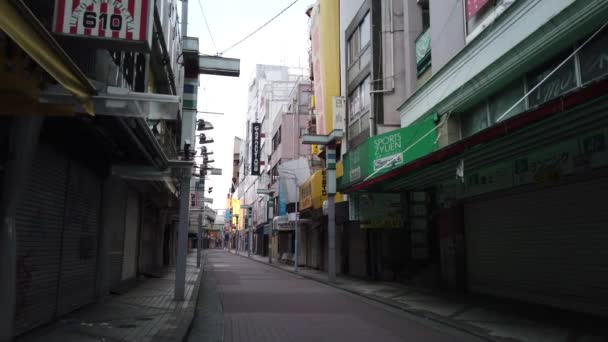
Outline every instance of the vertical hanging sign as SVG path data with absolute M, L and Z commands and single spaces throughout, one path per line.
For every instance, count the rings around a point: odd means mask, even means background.
M 84 38 L 96 38 L 90 42 L 97 47 L 114 47 L 129 50 L 130 46 L 135 51 L 142 50 L 149 51 L 152 35 L 154 1 L 148 0 L 56 0 L 54 13 L 53 32 L 61 35 Z
M 251 164 L 252 162 L 251 169 L 251 175 L 260 175 L 260 158 L 261 150 L 260 146 L 261 142 L 261 123 L 252 123 L 252 138 L 251 147 L 252 153 Z

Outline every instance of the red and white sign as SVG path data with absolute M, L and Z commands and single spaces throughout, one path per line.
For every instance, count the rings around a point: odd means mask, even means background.
M 489 0 L 467 0 L 466 3 L 467 19 L 469 19 L 477 14 L 482 8 L 488 4 Z
M 108 40 L 115 40 L 129 42 L 147 42 L 151 36 L 153 5 L 153 0 L 56 0 L 53 30 L 55 33 L 72 36 L 104 38 Z
M 191 199 L 191 203 L 190 206 L 193 207 L 198 207 L 198 197 L 196 192 L 192 192 L 190 195 Z

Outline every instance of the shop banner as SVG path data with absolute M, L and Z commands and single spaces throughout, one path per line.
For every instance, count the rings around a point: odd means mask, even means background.
M 252 132 L 251 151 L 251 175 L 260 175 L 261 141 L 261 123 L 253 123 L 251 131 Z
M 376 177 L 387 172 L 435 151 L 437 147 L 436 115 L 433 114 L 407 127 L 369 138 L 367 141 L 347 153 L 344 158 L 344 171 L 339 184 L 342 189 L 354 183 L 363 181 L 371 175 Z

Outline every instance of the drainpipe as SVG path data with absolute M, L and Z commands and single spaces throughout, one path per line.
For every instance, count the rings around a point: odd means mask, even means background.
M 187 36 L 187 32 L 188 12 L 188 0 L 182 0 L 182 11 L 181 26 L 181 30 L 182 36 Z

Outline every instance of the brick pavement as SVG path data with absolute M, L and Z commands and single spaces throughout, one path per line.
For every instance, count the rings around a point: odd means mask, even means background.
M 207 251 L 208 268 L 205 269 L 205 279 L 213 279 L 217 292 L 216 297 L 218 304 L 213 311 L 221 310 L 223 319 L 223 336 L 217 336 L 215 340 L 232 342 L 253 341 L 347 341 L 351 342 L 364 341 L 476 341 L 481 339 L 474 336 L 390 307 L 309 279 L 271 267 L 249 259 L 240 257 L 222 250 Z M 192 330 L 205 331 L 205 322 L 194 319 Z M 206 341 L 197 335 L 191 337 L 190 341 Z
M 454 293 L 444 293 L 396 283 L 375 281 L 342 275 L 338 275 L 336 283 L 331 285 L 402 310 L 463 330 L 482 338 L 499 341 L 580 341 L 591 342 L 608 341 L 608 326 L 605 320 L 579 316 L 569 313 L 560 313 L 552 309 L 505 300 Z M 298 275 L 328 284 L 326 272 L 301 266 Z M 293 273 L 293 266 L 273 261 L 273 266 Z M 252 254 L 252 260 L 268 264 L 268 258 Z M 247 252 L 239 252 L 240 256 L 247 257 Z
M 187 261 L 185 299 L 182 303 L 173 300 L 174 290 L 175 268 L 168 268 L 163 271 L 160 278 L 152 278 L 140 281 L 138 285 L 122 295 L 111 295 L 97 302 L 69 314 L 52 324 L 22 336 L 19 341 L 69 342 L 78 341 L 181 341 L 186 334 L 194 313 L 194 308 L 198 294 L 199 271 L 196 267 L 196 253 L 189 253 Z

